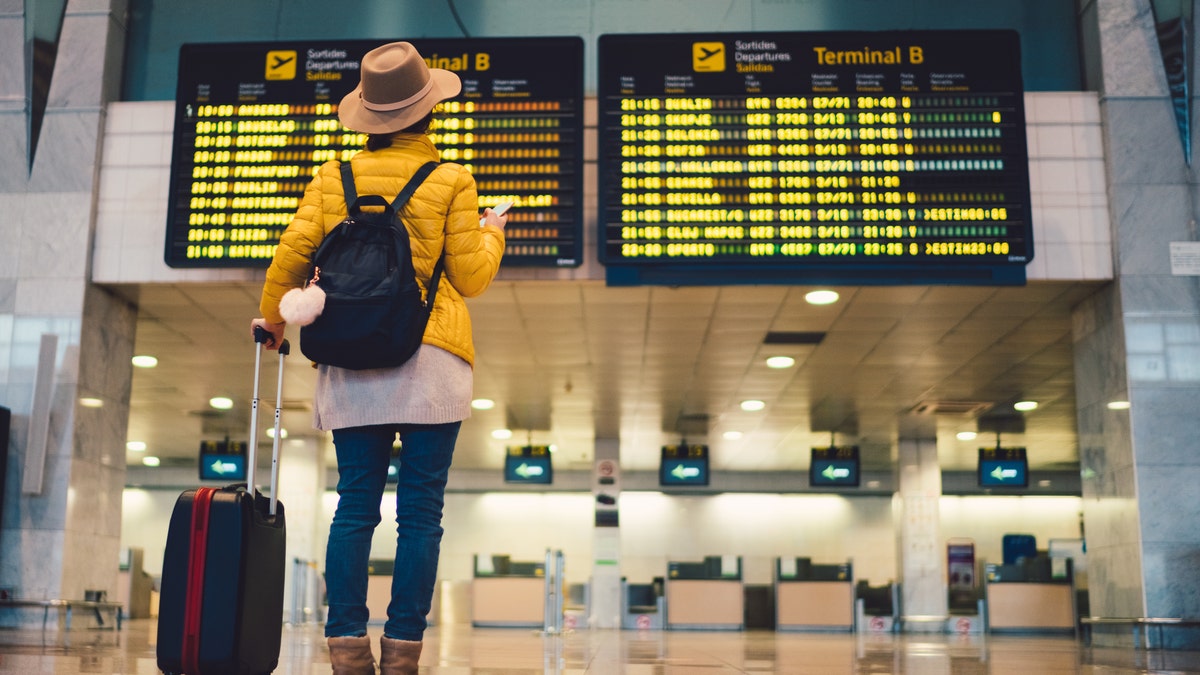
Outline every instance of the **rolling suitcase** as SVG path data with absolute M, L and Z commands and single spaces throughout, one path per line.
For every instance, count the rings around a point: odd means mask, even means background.
M 164 557 L 157 636 L 157 665 L 166 675 L 266 675 L 278 665 L 282 633 L 285 557 L 285 523 L 283 506 L 277 499 L 280 412 L 284 359 L 290 347 L 284 339 L 280 352 L 270 499 L 253 489 L 257 447 L 259 387 L 262 347 L 268 334 L 260 329 L 256 331 L 256 358 L 246 483 L 217 488 L 203 487 L 187 490 L 179 496 L 171 516 Z

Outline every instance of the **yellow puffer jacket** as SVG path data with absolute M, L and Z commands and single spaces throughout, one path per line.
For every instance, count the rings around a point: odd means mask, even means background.
M 445 254 L 443 276 L 423 342 L 447 350 L 473 365 L 474 353 L 470 319 L 464 299 L 484 293 L 498 271 L 505 244 L 504 232 L 498 227 L 479 227 L 479 209 L 475 178 L 460 164 L 444 163 L 428 176 L 404 208 L 402 218 L 409 231 L 417 280 L 424 290 L 439 256 Z M 280 299 L 290 289 L 303 286 L 309 273 L 311 257 L 323 239 L 348 213 L 342 186 L 339 161 L 324 163 L 307 188 L 297 212 L 282 237 L 267 273 L 260 305 L 262 316 L 272 323 L 283 323 L 279 310 Z M 438 151 L 428 137 L 418 134 L 401 134 L 384 150 L 359 152 L 351 161 L 358 195 L 376 194 L 392 200 L 422 164 L 439 159 Z

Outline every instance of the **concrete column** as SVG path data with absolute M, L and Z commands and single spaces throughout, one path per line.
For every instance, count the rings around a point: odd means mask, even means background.
M 902 439 L 898 445 L 899 490 L 896 496 L 899 577 L 902 584 L 901 606 L 906 632 L 943 632 L 948 614 L 948 606 L 940 528 L 941 476 L 935 439 Z
M 1156 34 L 1150 0 L 1097 0 L 1084 4 L 1081 19 L 1092 86 L 1100 89 L 1117 280 L 1081 306 L 1075 312 L 1077 410 L 1088 560 L 1090 614 L 1111 617 L 1200 617 L 1200 489 L 1200 456 L 1194 451 L 1200 428 L 1195 402 L 1200 395 L 1200 291 L 1196 275 L 1172 271 L 1170 243 L 1197 241 L 1197 173 L 1186 161 Z M 1177 627 L 1164 630 L 1164 647 L 1200 648 L 1200 633 Z M 1108 635 L 1100 628 L 1096 633 L 1096 644 L 1129 644 L 1128 629 Z M 1109 407 L 1118 400 L 1130 403 L 1128 411 Z M 1186 53 L 1194 59 L 1196 39 L 1192 37 Z
M 286 555 L 287 564 L 284 606 L 284 621 L 300 623 L 308 619 L 316 620 L 321 601 L 320 576 L 324 569 L 323 559 L 327 533 L 323 523 L 321 495 L 326 491 L 326 469 L 322 445 L 317 438 L 284 440 L 280 451 L 279 482 L 279 500 L 284 503 L 287 529 L 287 542 Z M 260 441 L 260 482 L 265 493 L 269 488 L 271 439 L 263 437 Z M 306 614 L 305 607 L 312 611 Z
M 0 163 L 0 209 L 7 217 L 0 233 L 0 325 L 0 404 L 13 409 L 11 453 L 0 534 L 0 586 L 29 598 L 83 598 L 85 589 L 116 595 L 125 448 L 136 310 L 128 300 L 90 283 L 94 205 L 105 108 L 120 84 L 126 6 L 124 0 L 69 0 L 63 22 L 33 169 L 25 162 L 31 105 L 25 94 L 23 16 L 7 15 L 0 22 L 0 146 L 9 150 L 10 161 Z M 43 335 L 55 337 L 58 349 L 41 366 L 52 382 L 48 416 L 35 421 L 46 433 L 33 434 L 37 446 L 29 445 L 39 347 Z M 39 623 L 41 618 L 14 612 L 0 616 L 6 624 Z M 43 470 L 42 480 L 21 489 L 23 474 Z

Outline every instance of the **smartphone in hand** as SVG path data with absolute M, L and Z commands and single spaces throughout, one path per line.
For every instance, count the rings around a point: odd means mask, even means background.
M 504 215 L 513 205 L 513 201 L 505 201 L 491 208 L 496 215 Z M 484 226 L 486 222 L 486 216 L 480 219 L 480 227 Z

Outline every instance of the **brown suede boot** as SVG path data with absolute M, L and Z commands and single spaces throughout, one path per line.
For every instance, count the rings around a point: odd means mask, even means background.
M 380 675 L 416 675 L 418 671 L 418 664 L 423 642 L 392 639 L 385 636 L 381 638 L 381 646 Z
M 332 637 L 327 639 L 332 667 L 333 675 L 376 675 L 376 665 L 371 649 L 371 642 L 369 636 L 350 637 Z

